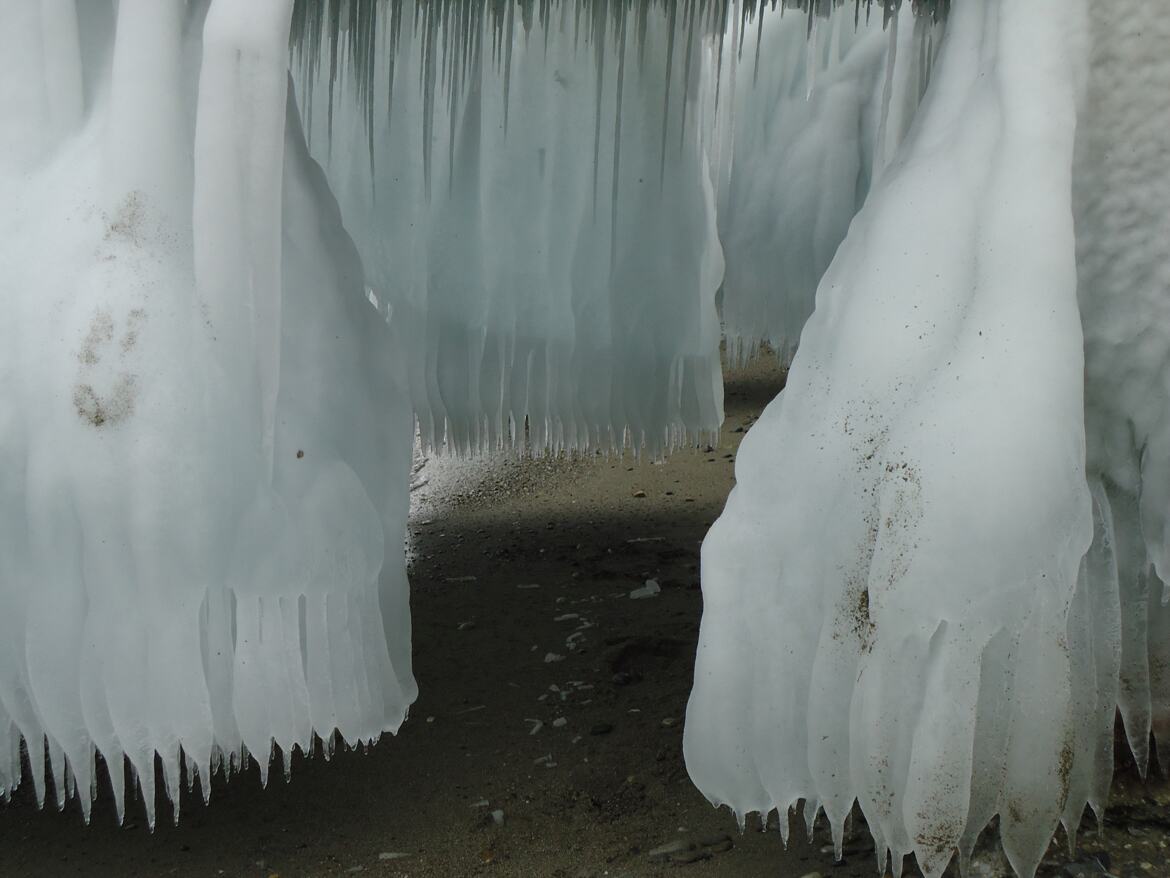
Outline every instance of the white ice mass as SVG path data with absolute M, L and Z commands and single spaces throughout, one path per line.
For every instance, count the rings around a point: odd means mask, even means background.
M 1170 749 L 1170 340 L 1170 122 L 1170 16 L 1149 0 L 962 0 L 897 4 L 723 0 L 466 3 L 400 0 L 0 0 L 0 632 L 0 796 L 22 782 L 22 743 L 39 799 L 78 796 L 86 813 L 100 781 L 124 808 L 123 756 L 153 809 L 156 753 L 175 805 L 183 772 L 207 796 L 211 772 L 334 740 L 353 745 L 398 728 L 415 696 L 403 552 L 414 437 L 459 451 L 628 448 L 653 457 L 716 432 L 722 419 L 721 340 L 736 361 L 768 344 L 791 364 L 787 387 L 747 435 L 736 464 L 738 484 L 703 546 L 704 613 L 684 745 L 696 786 L 737 813 L 823 809 L 839 838 L 856 801 L 896 875 L 910 853 L 929 877 L 966 858 L 994 815 L 1012 868 L 1030 877 L 1059 823 L 1073 834 L 1087 805 L 1100 814 L 1111 786 L 1115 712 L 1144 770 L 1151 738 Z M 114 770 L 97 778 L 95 752 Z

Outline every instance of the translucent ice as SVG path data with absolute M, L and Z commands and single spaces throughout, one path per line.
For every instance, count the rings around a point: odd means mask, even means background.
M 378 295 L 404 325 L 412 397 L 426 444 L 442 440 L 461 450 L 526 439 L 535 450 L 630 444 L 656 455 L 684 438 L 716 431 L 723 417 L 715 294 L 724 272 L 704 135 L 710 128 L 702 84 L 714 78 L 707 45 L 656 4 L 636 23 L 623 14 L 612 21 L 604 6 L 557 3 L 536 21 L 507 18 L 499 35 L 486 13 L 450 25 L 462 39 L 430 29 L 426 3 L 418 5 L 416 38 L 396 40 L 393 26 L 373 30 L 372 117 L 348 90 L 335 95 L 334 63 L 345 72 L 349 55 L 301 58 L 313 150 L 322 159 Z
M 19 737 L 27 741 L 38 795 L 43 798 L 45 741 L 59 803 L 74 786 L 88 814 L 96 748 L 106 757 L 120 812 L 123 806 L 121 756 L 135 769 L 153 822 L 155 753 L 161 756 L 168 793 L 177 806 L 181 764 L 207 795 L 210 771 L 251 751 L 266 772 L 274 743 L 285 755 L 337 730 L 351 744 L 396 729 L 413 697 L 403 544 L 412 435 L 410 413 L 389 340 L 394 331 L 366 300 L 362 266 L 319 168 L 309 156 L 294 103 L 287 100 L 287 42 L 291 0 L 188 5 L 180 0 L 126 0 L 79 36 L 72 4 L 7 0 L 0 111 L 6 121 L 0 159 L 0 298 L 8 308 L 0 342 L 0 451 L 6 464 L 0 484 L 0 776 L 7 792 L 20 780 Z
M 1074 680 L 1070 636 L 1083 645 L 1117 615 L 1077 591 L 1082 561 L 1093 537 L 1093 507 L 1084 467 L 1083 362 L 1071 200 L 1074 134 L 1086 69 L 1086 9 L 1080 2 L 955 3 L 937 68 L 905 141 L 877 180 L 817 290 L 816 308 L 803 331 L 786 389 L 745 438 L 736 463 L 738 485 L 703 545 L 704 616 L 684 747 L 691 776 L 709 798 L 739 811 L 786 811 L 801 799 L 826 811 L 839 843 L 844 819 L 858 799 L 878 842 L 879 860 L 914 853 L 925 875 L 938 876 L 996 812 L 1007 856 L 1020 874 L 1032 874 L 1067 803 L 1074 766 L 1089 760 L 1077 793 L 1088 799 L 1102 730 L 1097 702 L 1078 698 L 1085 677 Z

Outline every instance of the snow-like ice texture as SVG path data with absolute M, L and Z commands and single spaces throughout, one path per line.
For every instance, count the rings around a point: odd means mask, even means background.
M 1170 126 L 1167 122 L 1166 97 L 1170 92 L 1170 21 L 1165 10 L 1134 0 L 1104 6 L 1092 5 L 1093 46 L 1087 105 L 1081 121 L 1074 178 L 1081 308 L 1086 349 L 1086 416 L 1089 472 L 1102 480 L 1102 504 L 1111 509 L 1116 539 L 1097 547 L 1109 558 L 1100 586 L 1119 587 L 1123 607 L 1120 706 L 1132 750 L 1144 769 L 1152 727 L 1164 766 L 1170 756 L 1170 615 L 1163 583 L 1170 578 L 1170 301 L 1170 263 L 1165 250 L 1170 237 Z
M 753 355 L 765 341 L 787 362 L 813 307 L 816 288 L 860 206 L 904 135 L 930 76 L 943 25 L 928 15 L 894 16 L 883 30 L 883 15 L 864 15 L 855 27 L 854 16 L 838 13 L 826 19 L 793 14 L 760 16 L 758 29 L 749 27 L 742 49 L 743 61 L 735 81 L 734 147 L 728 182 L 719 191 L 719 232 L 727 264 L 722 290 L 721 313 L 730 361 L 738 362 Z
M 1079 812 L 1108 785 L 1106 723 L 1117 619 L 1116 599 L 1089 586 L 1111 562 L 1103 550 L 1086 555 L 1097 527 L 1102 547 L 1113 525 L 1086 483 L 1082 335 L 1078 311 L 1071 180 L 1076 122 L 1087 66 L 1087 12 L 1084 0 L 992 0 L 954 4 L 929 88 L 901 147 L 874 186 L 820 284 L 785 390 L 746 437 L 736 463 L 737 486 L 702 547 L 704 611 L 684 748 L 691 777 L 711 800 L 739 812 L 787 810 L 804 799 L 809 819 L 823 808 L 841 845 L 843 823 L 856 797 L 896 875 L 911 852 L 926 876 L 940 876 L 956 850 L 968 856 L 981 829 L 997 812 L 1004 850 L 1018 874 L 1031 877 L 1061 817 Z
M 410 331 L 409 364 L 412 397 L 425 445 L 468 450 L 519 440 L 538 450 L 631 444 L 655 456 L 684 439 L 718 430 L 722 417 L 718 319 L 714 299 L 724 271 L 705 147 L 713 68 L 709 46 L 663 7 L 646 8 L 646 21 L 611 28 L 606 4 L 552 3 L 547 25 L 511 13 L 498 34 L 482 14 L 458 46 L 427 27 L 427 4 L 401 3 L 399 24 L 388 15 L 375 35 L 371 115 L 353 96 L 361 91 L 343 57 L 334 95 L 328 42 L 304 65 L 311 148 L 324 165 L 378 296 Z
M 87 27 L 79 31 L 73 2 L 0 0 L 0 294 L 6 313 L 0 328 L 0 690 L 0 789 L 6 794 L 21 780 L 20 739 L 25 739 L 38 799 L 46 797 L 45 742 L 57 803 L 76 790 L 87 817 L 95 784 L 95 748 L 106 758 L 119 814 L 124 810 L 124 754 L 140 783 L 149 820 L 154 823 L 156 752 L 176 814 L 182 765 L 206 797 L 210 772 L 253 753 L 266 776 L 273 746 L 310 748 L 313 733 L 357 743 L 397 728 L 416 692 L 410 669 L 408 605 L 403 555 L 412 433 L 406 389 L 394 360 L 394 331 L 366 299 L 362 266 L 319 167 L 311 160 L 288 84 L 287 49 L 291 0 L 215 1 L 121 0 L 116 12 L 86 3 Z

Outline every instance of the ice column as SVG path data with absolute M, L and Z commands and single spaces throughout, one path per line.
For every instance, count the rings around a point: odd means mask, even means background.
M 94 751 L 104 755 L 120 814 L 125 801 L 123 755 L 141 787 L 149 821 L 155 816 L 155 755 L 161 756 L 166 793 L 177 807 L 181 772 L 207 796 L 211 771 L 252 752 L 266 775 L 273 747 L 310 749 L 314 734 L 355 744 L 397 728 L 416 693 L 409 658 L 410 621 L 402 550 L 413 425 L 394 328 L 367 302 L 362 264 L 319 166 L 311 159 L 287 79 L 290 0 L 188 6 L 180 0 L 122 0 L 110 29 L 112 45 L 91 45 L 106 29 L 78 36 L 72 4 L 6 1 L 2 14 L 15 24 L 13 52 L 1 54 L 0 127 L 0 298 L 9 316 L 0 329 L 0 520 L 0 776 L 5 794 L 20 781 L 20 740 L 26 741 L 39 798 L 45 799 L 45 750 L 58 804 L 76 789 L 87 814 L 94 787 Z M 31 71 L 36 100 L 10 85 Z M 82 84 L 93 102 L 82 119 Z
M 692 778 L 711 800 L 739 811 L 786 811 L 804 799 L 809 817 L 823 808 L 840 843 L 843 821 L 856 799 L 896 875 L 911 852 L 926 876 L 940 876 L 957 849 L 968 850 L 989 818 L 998 812 L 1004 848 L 1019 875 L 1032 875 L 1069 800 L 1073 773 L 1098 771 L 1099 727 L 1080 729 L 1080 718 L 1101 715 L 1079 697 L 1068 640 L 1096 630 L 1098 607 L 1077 589 L 1082 561 L 1093 537 L 1093 504 L 1085 477 L 1082 338 L 1077 307 L 1071 181 L 1077 103 L 1085 72 L 1085 4 L 1038 0 L 955 4 L 930 88 L 901 148 L 879 178 L 822 280 L 784 391 L 747 435 L 737 460 L 737 486 L 702 547 L 704 613 L 684 750 Z

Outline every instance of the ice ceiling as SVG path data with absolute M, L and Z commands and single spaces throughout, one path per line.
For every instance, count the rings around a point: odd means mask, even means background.
M 397 729 L 415 696 L 403 544 L 413 437 L 454 450 L 631 448 L 653 456 L 717 431 L 722 420 L 721 341 L 734 361 L 768 343 L 792 363 L 788 385 L 746 437 L 736 467 L 738 484 L 703 546 L 704 614 L 685 738 L 687 766 L 701 791 L 737 813 L 823 809 L 837 833 L 856 800 L 895 875 L 910 853 L 929 877 L 966 858 L 992 816 L 1017 874 L 1031 876 L 1058 824 L 1075 833 L 1087 805 L 1100 814 L 1111 785 L 1115 712 L 1143 769 L 1151 740 L 1170 748 L 1170 610 L 1164 602 L 1170 504 L 1170 18 L 1144 0 L 1009 0 L 788 6 L 729 0 L 656 1 L 0 0 L 0 657 L 0 794 L 21 783 L 23 740 L 31 783 L 89 807 L 97 788 L 95 753 L 130 764 L 152 810 L 157 755 L 173 802 L 183 776 L 206 797 L 210 773 L 310 747 L 315 736 L 352 745 Z M 122 813 L 122 771 L 108 774 Z

